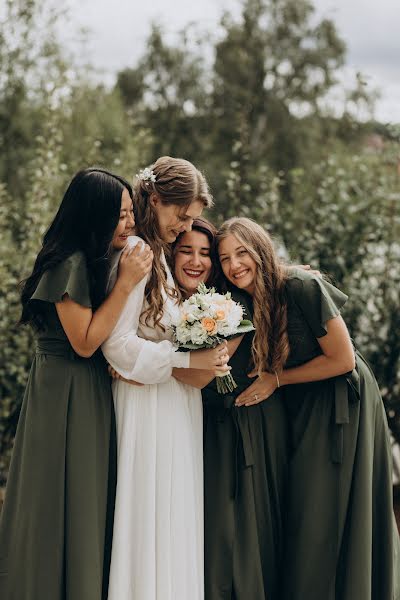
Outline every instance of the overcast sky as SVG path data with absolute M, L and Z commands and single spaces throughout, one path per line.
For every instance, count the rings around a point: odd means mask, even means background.
M 238 0 L 68 0 L 73 24 L 77 27 L 85 27 L 91 30 L 87 59 L 104 73 L 104 77 L 110 82 L 117 71 L 127 66 L 133 66 L 143 51 L 152 20 L 161 22 L 168 37 L 173 38 L 174 34 L 190 22 L 196 22 L 202 29 L 218 34 L 218 24 L 222 11 L 226 9 L 235 15 L 239 14 Z M 372 88 L 379 87 L 382 96 L 376 107 L 376 117 L 384 122 L 400 122 L 400 0 L 314 0 L 317 16 L 333 18 L 348 47 L 347 62 L 348 67 L 344 75 L 345 80 L 349 81 L 351 74 L 360 71 L 365 75 L 367 83 Z

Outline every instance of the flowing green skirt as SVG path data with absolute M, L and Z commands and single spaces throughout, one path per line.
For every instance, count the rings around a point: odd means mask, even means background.
M 284 566 L 284 600 L 400 600 L 400 550 L 399 537 L 393 515 L 391 454 L 386 416 L 376 381 L 368 366 L 361 356 L 357 356 L 357 367 L 351 378 L 342 377 L 315 383 L 286 387 L 284 392 L 291 428 L 293 455 L 290 465 L 290 482 Z
M 208 389 L 204 395 L 204 422 L 205 426 L 204 445 L 205 549 L 205 600 L 235 600 L 281 600 L 281 565 L 283 545 L 283 529 L 285 513 L 288 453 L 287 446 L 287 426 L 284 407 L 279 393 L 275 393 L 269 400 L 255 406 L 235 408 L 233 396 L 219 397 Z
M 0 600 L 99 600 L 106 597 L 107 580 L 112 528 L 113 499 L 115 480 L 115 439 L 111 387 L 104 360 L 100 355 L 87 360 L 79 357 L 65 344 L 48 342 L 41 347 L 33 362 L 19 421 L 0 525 Z

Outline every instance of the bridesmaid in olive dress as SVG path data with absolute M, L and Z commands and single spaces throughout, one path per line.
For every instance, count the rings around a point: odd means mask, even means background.
M 204 499 L 205 521 L 205 600 L 218 600 L 235 598 L 239 600 L 281 600 L 280 578 L 283 548 L 283 523 L 285 512 L 288 452 L 288 438 L 285 411 L 278 391 L 265 403 L 238 410 L 235 406 L 235 398 L 248 386 L 253 333 L 228 341 L 231 372 L 238 386 L 232 394 L 220 395 L 217 391 L 214 375 L 206 371 L 202 373 L 174 368 L 173 375 L 188 384 L 203 388 L 204 426 Z M 185 297 L 194 293 L 200 282 L 217 283 L 218 288 L 227 284 L 217 277 L 218 261 L 215 251 L 216 228 L 203 219 L 198 219 L 193 224 L 192 231 L 180 235 L 174 247 L 174 275 Z M 252 318 L 251 296 L 235 287 L 231 289 L 233 299 L 241 303 L 245 309 L 248 318 Z
M 252 354 L 258 377 L 236 400 L 237 411 L 271 403 L 279 386 L 286 407 L 290 432 L 290 453 L 288 503 L 285 516 L 285 548 L 281 600 L 400 600 L 400 543 L 393 512 L 390 444 L 385 412 L 376 381 L 368 365 L 354 349 L 340 311 L 348 297 L 325 281 L 299 269 L 289 270 L 280 263 L 268 234 L 257 224 L 247 218 L 234 218 L 226 222 L 217 234 L 218 250 L 223 272 L 232 284 L 252 295 L 255 332 Z M 255 540 L 250 540 L 247 549 L 250 558 Z M 248 600 L 257 597 L 244 594 L 239 597 Z M 264 337 L 263 347 L 256 342 Z
M 121 178 L 101 169 L 87 169 L 74 175 L 56 215 L 46 234 L 32 273 L 23 285 L 21 322 L 33 326 L 37 335 L 37 346 L 21 410 L 0 525 L 0 596 L 2 600 L 100 600 L 106 597 L 115 471 L 114 421 L 110 380 L 99 347 L 113 329 L 132 289 L 150 271 L 152 256 L 149 247 L 123 250 L 134 226 L 131 186 Z M 105 298 L 110 253 L 122 250 L 117 282 L 109 296 Z

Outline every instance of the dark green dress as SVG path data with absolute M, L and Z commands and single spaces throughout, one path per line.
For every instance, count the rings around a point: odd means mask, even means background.
M 235 599 L 240 600 L 281 600 L 280 572 L 283 544 L 283 520 L 285 513 L 286 483 L 288 448 L 287 428 L 284 407 L 278 391 L 267 401 L 251 407 L 235 408 L 234 398 L 252 382 L 247 376 L 251 354 L 252 333 L 247 333 L 230 361 L 232 372 L 238 387 L 233 394 L 223 396 L 216 393 L 215 380 L 203 392 L 204 416 L 205 577 L 205 600 Z M 247 305 L 247 312 L 251 315 L 250 298 L 235 293 L 233 298 Z
M 282 390 L 290 427 L 291 449 L 289 503 L 287 510 L 284 570 L 282 579 L 284 583 L 283 600 L 399 600 L 400 553 L 399 538 L 393 515 L 392 497 L 391 456 L 386 417 L 378 387 L 370 368 L 361 356 L 357 353 L 357 366 L 351 374 L 319 382 L 286 386 Z M 288 329 L 291 351 L 287 367 L 298 366 L 322 354 L 317 339 L 327 334 L 326 322 L 338 315 L 348 297 L 331 285 L 302 270 L 291 272 L 287 284 L 288 308 Z
M 98 353 L 89 359 L 80 358 L 73 350 L 62 328 L 54 305 L 66 292 L 75 301 L 86 307 L 91 306 L 85 256 L 81 253 L 75 253 L 58 266 L 43 275 L 31 300 L 42 301 L 45 317 L 45 330 L 38 335 L 36 355 L 33 361 L 20 415 L 0 525 L 0 600 L 100 600 L 107 583 L 115 468 L 114 422 L 110 381 L 102 354 Z

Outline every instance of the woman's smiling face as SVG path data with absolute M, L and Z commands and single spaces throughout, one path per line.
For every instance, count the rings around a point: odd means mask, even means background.
M 250 294 L 254 294 L 254 286 L 257 269 L 257 265 L 255 261 L 250 255 L 248 251 L 234 234 L 230 234 L 220 240 L 218 248 L 219 257 L 223 273 L 228 280 L 237 287 L 246 291 Z
M 179 284 L 185 291 L 188 296 L 195 293 L 199 284 L 207 281 L 211 273 L 212 267 L 212 262 L 210 254 L 210 243 L 206 234 L 196 230 L 192 230 L 181 235 L 175 247 L 174 262 L 174 271 L 175 277 Z
M 118 224 L 114 232 L 112 243 L 112 247 L 116 250 L 122 250 L 126 244 L 128 236 L 133 235 L 135 224 L 135 220 L 132 200 L 127 189 L 125 188 L 122 193 L 121 200 L 120 216 Z
M 170 244 L 174 242 L 180 233 L 191 231 L 193 221 L 201 215 L 204 208 L 204 203 L 196 199 L 186 206 L 182 206 L 170 203 L 170 204 L 163 203 L 161 199 L 153 193 L 150 198 L 158 224 L 159 234 L 163 241 Z

